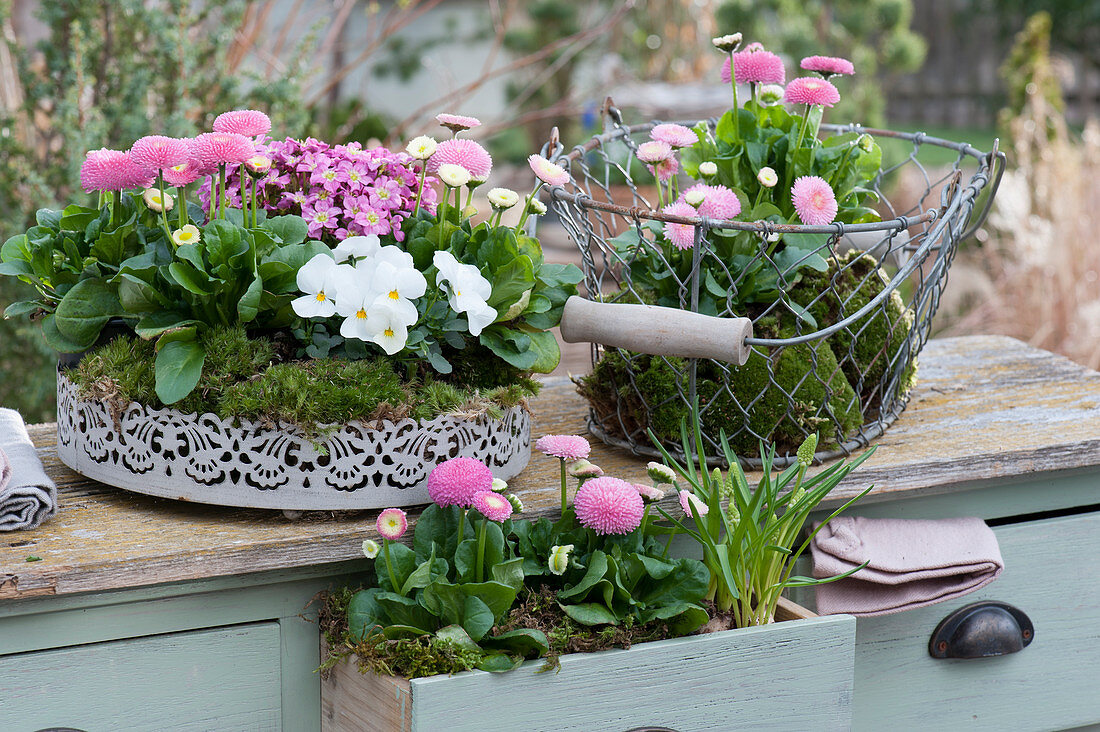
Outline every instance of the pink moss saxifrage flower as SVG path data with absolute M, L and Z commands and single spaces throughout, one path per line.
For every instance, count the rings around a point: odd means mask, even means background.
M 684 250 L 691 249 L 694 245 L 696 228 L 694 224 L 670 222 L 664 222 L 664 234 L 677 249 Z M 693 219 L 698 217 L 698 213 L 694 207 L 682 200 L 680 200 L 664 207 L 661 213 Z
M 732 66 L 737 83 L 744 83 L 783 84 L 785 80 L 785 69 L 781 58 L 774 53 L 762 50 L 752 50 L 748 49 L 732 54 Z M 721 77 L 725 83 L 731 83 L 731 62 L 728 58 L 722 68 Z
M 586 438 L 575 435 L 546 435 L 536 440 L 535 448 L 549 456 L 555 457 L 570 462 L 587 458 L 591 450 L 591 446 Z
M 405 511 L 395 508 L 387 508 L 380 513 L 376 522 L 376 527 L 380 535 L 385 539 L 393 541 L 400 539 L 404 534 L 408 527 L 408 521 Z
M 223 164 L 239 165 L 245 162 L 256 154 L 256 145 L 251 139 L 238 133 L 221 132 L 202 133 L 194 139 L 192 144 L 194 156 L 206 166 L 217 166 Z
M 482 124 L 480 120 L 474 117 L 444 113 L 436 115 L 436 119 L 439 124 L 451 130 L 456 134 L 459 132 L 478 127 Z
M 532 170 L 538 179 L 544 183 L 551 186 L 564 186 L 570 182 L 570 174 L 563 168 L 540 155 L 533 154 L 528 157 L 528 162 Z
M 620 479 L 606 476 L 589 480 L 579 488 L 574 499 L 574 507 L 579 523 L 601 535 L 629 533 L 639 526 L 644 512 L 644 502 L 637 489 L 632 484 Z
M 80 177 L 82 188 L 87 192 L 98 191 L 109 192 L 148 187 L 153 183 L 153 179 L 146 169 L 134 162 L 128 152 L 105 149 L 89 151 L 81 168 Z
M 800 63 L 801 68 L 808 71 L 813 71 L 827 76 L 836 74 L 853 75 L 855 71 L 853 63 L 846 59 L 838 57 L 820 56 L 816 55 L 803 58 Z
M 438 464 L 429 475 L 427 482 L 428 493 L 431 500 L 441 506 L 455 505 L 467 508 L 471 506 L 475 495 L 485 491 L 492 492 L 493 475 L 491 470 L 481 462 L 469 457 L 457 457 Z
M 256 110 L 235 110 L 222 113 L 215 120 L 212 126 L 213 132 L 234 133 L 250 137 L 268 134 L 272 127 L 270 118 L 264 113 Z
M 834 220 L 838 211 L 838 205 L 833 190 L 825 180 L 817 176 L 802 176 L 795 180 L 791 189 L 791 199 L 797 214 L 803 223 L 809 225 L 827 225 Z
M 185 165 L 189 159 L 189 146 L 186 140 L 159 135 L 149 135 L 141 138 L 134 142 L 129 153 L 132 160 L 144 169 L 153 173 L 166 170 L 179 165 Z
M 663 123 L 655 126 L 650 132 L 650 136 L 653 140 L 663 142 L 675 149 L 690 147 L 698 141 L 697 135 L 690 129 L 682 125 L 671 123 Z
M 831 107 L 840 100 L 840 93 L 833 84 L 825 79 L 817 77 L 800 77 L 793 80 L 786 86 L 784 99 L 787 103 L 794 104 L 817 105 Z
M 448 164 L 454 164 L 466 169 L 470 173 L 471 179 L 483 181 L 488 178 L 492 169 L 492 159 L 488 152 L 479 144 L 471 139 L 456 138 L 439 142 L 435 152 L 428 161 L 428 172 L 437 173 L 441 165 Z
M 513 514 L 513 505 L 506 497 L 491 491 L 481 491 L 474 495 L 472 502 L 472 507 L 481 513 L 488 520 L 499 523 L 508 519 Z
M 681 198 L 691 191 L 701 191 L 704 195 L 703 203 L 698 207 L 698 215 L 721 220 L 732 219 L 741 213 L 742 207 L 741 203 L 734 191 L 724 186 L 699 183 L 686 190 Z

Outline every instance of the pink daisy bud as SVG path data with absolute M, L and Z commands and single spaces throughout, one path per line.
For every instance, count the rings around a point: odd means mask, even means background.
M 590 443 L 584 437 L 573 435 L 547 435 L 538 439 L 535 444 L 535 448 L 547 455 L 569 462 L 587 458 L 591 449 Z
M 802 176 L 795 180 L 791 189 L 791 198 L 795 209 L 801 221 L 808 225 L 827 225 L 834 220 L 838 211 L 838 205 L 833 190 L 825 180 L 817 176 Z
M 500 523 L 508 519 L 513 514 L 513 505 L 506 497 L 491 491 L 480 491 L 473 496 L 472 507 L 477 510 L 488 520 Z
M 708 515 L 709 507 L 689 490 L 681 490 L 678 494 L 679 502 L 686 516 L 701 517 Z
M 400 539 L 404 534 L 408 527 L 407 515 L 403 510 L 395 508 L 387 508 L 381 512 L 377 519 L 376 526 L 379 533 L 383 538 L 391 541 Z
M 239 134 L 248 137 L 255 137 L 270 132 L 272 125 L 269 117 L 262 112 L 255 110 L 235 110 L 220 114 L 215 120 L 212 126 L 213 132 Z
M 793 104 L 819 105 L 831 107 L 840 100 L 840 93 L 833 84 L 825 79 L 817 77 L 802 77 L 792 80 L 787 86 L 785 92 L 785 102 Z
M 472 140 L 457 138 L 439 143 L 434 154 L 430 158 L 428 162 L 428 171 L 433 173 L 438 171 L 441 165 L 448 164 L 454 164 L 466 169 L 473 179 L 484 179 L 488 177 L 492 168 L 492 159 L 488 152 L 479 144 Z
M 654 503 L 659 501 L 665 497 L 665 492 L 659 488 L 642 484 L 632 484 L 642 498 L 644 503 Z
M 676 473 L 672 468 L 662 463 L 651 461 L 646 466 L 648 476 L 658 484 L 675 484 L 676 478 Z
M 835 74 L 851 75 L 855 73 L 854 65 L 849 60 L 837 57 L 819 56 L 814 55 L 802 59 L 800 65 L 802 69 L 817 72 L 827 76 Z
M 457 115 L 445 113 L 436 115 L 436 119 L 439 124 L 451 130 L 456 134 L 462 131 L 479 127 L 482 123 L 476 118 L 468 116 Z
M 186 164 L 189 159 L 189 148 L 186 140 L 158 135 L 151 135 L 139 139 L 133 143 L 130 152 L 131 159 L 145 170 L 156 172 L 172 168 L 174 166 Z
M 630 533 L 640 525 L 644 510 L 644 503 L 638 491 L 629 483 L 623 480 L 606 476 L 590 480 L 578 489 L 574 502 L 574 507 L 579 523 L 601 535 Z
M 80 172 L 81 185 L 86 192 L 99 191 L 119 191 L 136 188 L 146 188 L 153 184 L 153 179 L 146 169 L 134 162 L 128 152 L 104 149 L 88 152 Z
M 470 507 L 476 494 L 485 491 L 492 492 L 493 475 L 490 469 L 482 463 L 470 457 L 458 457 L 446 461 L 436 466 L 429 475 L 427 482 L 428 493 L 431 500 L 441 506 L 455 505 L 465 507 Z
M 697 191 L 704 193 L 704 199 L 697 209 L 699 215 L 722 220 L 732 219 L 741 213 L 742 206 L 734 191 L 724 186 L 699 183 L 688 189 L 685 194 Z
M 664 161 L 668 159 L 672 156 L 672 149 L 668 142 L 657 140 L 652 140 L 638 145 L 637 155 L 638 159 L 649 164 L 656 164 Z
M 695 226 L 691 224 L 670 222 L 664 222 L 664 234 L 677 249 L 685 250 L 693 248 L 695 238 Z M 691 205 L 683 201 L 678 201 L 663 207 L 662 212 L 666 214 L 688 218 L 696 218 L 699 214 Z
M 747 45 L 743 51 L 753 53 L 758 52 L 766 50 L 765 49 L 764 45 L 760 42 L 754 42 Z
M 542 155 L 533 154 L 528 157 L 528 162 L 536 177 L 544 183 L 551 186 L 563 186 L 569 183 L 570 179 L 569 173 L 565 169 L 541 156 Z
M 752 45 L 746 49 L 731 55 L 734 73 L 737 83 L 749 83 L 782 84 L 785 80 L 785 69 L 781 58 L 773 53 L 762 50 L 752 50 Z M 731 82 L 730 72 L 731 62 L 727 59 L 722 69 L 722 80 L 727 83 Z
M 242 164 L 256 154 L 255 145 L 251 139 L 238 133 L 223 132 L 202 133 L 193 139 L 192 148 L 194 156 L 206 166 L 217 166 L 223 164 Z
M 657 178 L 659 182 L 664 183 L 668 181 L 678 173 L 680 168 L 679 163 L 675 157 L 670 157 L 654 165 L 647 165 L 647 169 Z
M 568 472 L 572 477 L 585 480 L 602 476 L 604 472 L 600 467 L 592 463 L 586 459 L 580 459 L 573 463 Z
M 650 132 L 650 135 L 653 140 L 663 142 L 675 149 L 690 147 L 698 141 L 697 135 L 690 129 L 684 126 L 672 123 L 664 123 L 656 125 Z

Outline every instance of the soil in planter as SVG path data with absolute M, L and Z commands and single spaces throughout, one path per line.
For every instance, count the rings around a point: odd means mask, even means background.
M 428 419 L 447 414 L 499 418 L 505 409 L 525 403 L 526 399 L 537 394 L 538 383 L 511 368 L 501 368 L 491 359 L 472 354 L 459 361 L 458 378 L 426 375 L 406 380 L 396 371 L 393 362 L 383 357 L 352 360 L 330 358 L 295 360 L 293 345 L 280 338 L 249 337 L 242 328 L 217 328 L 204 332 L 200 338 L 207 356 L 199 384 L 193 392 L 172 407 L 184 413 L 212 413 L 224 419 L 246 419 L 267 425 L 292 424 L 312 437 L 320 434 L 319 426 L 361 420 L 414 418 Z M 103 400 L 119 415 L 132 402 L 163 408 L 155 392 L 155 353 L 153 343 L 132 336 L 121 337 L 86 355 L 78 367 L 67 373 L 84 398 Z
M 903 353 L 913 317 L 895 290 L 878 308 L 849 329 L 816 341 L 771 350 L 767 356 L 754 352 L 745 365 L 737 367 L 702 359 L 697 362 L 696 383 L 705 431 L 716 438 L 724 429 L 735 452 L 742 455 L 756 455 L 760 438 L 774 444 L 780 453 L 794 451 L 808 433 L 819 432 L 821 449 L 832 449 L 864 423 L 880 417 L 884 391 L 882 382 Z M 590 374 L 578 380 L 578 391 L 591 403 L 605 431 L 648 444 L 647 428 L 666 444 L 679 444 L 681 421 L 690 416 L 687 394 L 687 360 L 630 353 L 612 349 L 605 352 Z M 854 252 L 832 259 L 827 273 L 808 272 L 790 293 L 791 299 L 807 308 L 822 327 L 858 310 L 886 288 L 886 279 L 872 274 L 878 266 L 870 255 Z M 756 337 L 787 338 L 798 334 L 792 324 L 768 316 L 757 321 L 754 328 Z M 885 394 L 888 399 L 908 391 L 915 377 L 915 363 L 908 363 L 895 390 Z

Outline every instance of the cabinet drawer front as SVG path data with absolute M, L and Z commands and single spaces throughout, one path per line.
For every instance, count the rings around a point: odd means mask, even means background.
M 70 727 L 90 732 L 139 731 L 278 730 L 281 722 L 280 639 L 278 623 L 269 622 L 116 641 L 0 657 L 0 729 L 10 732 L 29 732 L 50 727 Z
M 985 729 L 1022 731 L 1060 729 L 1100 722 L 1100 694 L 1096 693 L 1096 671 L 1100 666 L 1100 583 L 1096 582 L 1095 547 L 1100 531 L 1100 514 L 1092 514 L 1003 526 L 995 529 L 1006 567 L 999 578 L 981 590 L 954 601 L 888 616 L 858 619 L 854 721 L 857 730 L 908 729 L 935 730 Z M 1035 625 L 1034 640 L 1021 651 L 1007 656 L 965 660 L 932 658 L 928 652 L 928 640 L 940 621 L 955 609 L 981 600 L 996 600 L 1012 604 L 1027 614 Z

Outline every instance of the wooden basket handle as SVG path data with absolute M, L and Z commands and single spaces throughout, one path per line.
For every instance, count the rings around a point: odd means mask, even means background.
M 561 321 L 561 335 L 568 343 L 589 342 L 654 355 L 690 358 L 707 358 L 743 365 L 749 357 L 750 348 L 744 340 L 752 337 L 752 322 L 747 318 L 721 318 L 673 308 L 638 304 L 604 303 L 591 301 L 578 296 L 571 296 L 566 302 Z

